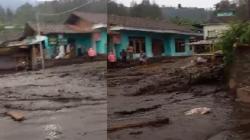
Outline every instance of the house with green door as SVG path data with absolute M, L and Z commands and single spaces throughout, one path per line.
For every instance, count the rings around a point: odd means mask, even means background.
M 192 30 L 192 27 L 180 26 L 166 21 L 149 19 L 134 17 L 127 17 L 123 16 L 109 15 L 108 18 L 109 19 L 108 26 L 108 51 L 112 51 L 116 54 L 117 58 L 121 58 L 120 53 L 123 49 L 126 50 L 131 45 L 134 49 L 134 57 L 135 59 L 139 57 L 139 53 L 142 51 L 146 53 L 147 57 L 172 56 L 188 56 L 192 55 L 192 51 L 188 43 L 202 39 L 203 34 Z

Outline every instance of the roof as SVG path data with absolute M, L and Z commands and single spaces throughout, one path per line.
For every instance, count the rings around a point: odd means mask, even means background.
M 200 40 L 200 41 L 189 43 L 187 44 L 190 45 L 194 46 L 199 45 L 212 45 L 217 42 L 214 40 Z
M 23 37 L 23 31 L 10 30 L 9 28 L 9 30 L 5 30 L 0 32 L 0 44 L 7 42 L 12 41 L 18 40 Z
M 80 32 L 80 31 L 73 30 L 66 25 L 62 24 L 45 24 L 43 23 L 39 25 L 40 27 L 40 31 L 44 34 L 60 33 L 87 33 L 92 31 L 89 29 Z M 35 31 L 37 31 L 37 24 L 30 23 L 26 24 Z
M 108 23 L 112 26 L 128 27 L 132 28 L 136 28 L 152 30 L 165 31 L 169 31 L 181 33 L 194 33 L 196 32 L 192 31 L 192 27 L 186 26 L 182 26 L 178 25 L 162 20 L 156 20 L 144 18 L 134 17 L 127 17 L 123 16 L 109 15 L 108 18 Z
M 80 18 L 88 21 L 92 23 L 93 24 L 98 24 L 102 23 L 103 24 L 107 24 L 107 14 L 100 13 L 96 13 L 80 12 L 74 12 L 73 15 L 80 17 Z
M 44 36 L 37 36 L 34 38 L 27 38 L 20 41 L 13 41 L 8 43 L 7 46 L 8 47 L 24 46 L 32 45 L 37 44 L 38 44 L 46 39 L 46 37 Z
M 238 20 L 236 16 L 227 16 L 223 17 L 213 17 L 210 19 L 209 20 L 206 25 L 217 24 L 227 24 L 232 22 Z

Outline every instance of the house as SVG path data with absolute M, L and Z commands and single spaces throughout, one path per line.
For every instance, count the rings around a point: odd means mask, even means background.
M 62 24 L 45 24 L 43 23 L 39 24 L 39 29 L 37 24 L 27 23 L 25 27 L 25 37 L 35 37 L 38 33 L 38 28 L 41 35 L 46 37 L 45 41 L 41 43 L 45 46 L 45 55 L 47 59 L 55 58 L 59 55 L 60 51 L 60 46 L 64 46 L 66 51 L 70 49 L 69 57 L 82 56 L 87 53 L 87 50 L 91 47 L 97 50 L 97 54 L 106 54 L 106 42 L 107 38 L 106 25 L 106 21 L 105 14 L 85 13 L 75 12 L 70 15 L 66 21 Z M 98 20 L 95 19 L 98 18 Z
M 0 68 L 1 69 L 13 69 L 19 70 L 20 68 L 26 70 L 31 69 L 33 70 L 38 69 L 42 67 L 42 60 L 43 60 L 41 51 L 42 52 L 45 52 L 45 48 L 39 44 L 46 41 L 46 37 L 44 36 L 36 36 L 36 38 L 32 38 L 32 37 L 21 40 L 8 42 L 6 45 L 6 47 L 3 47 L 2 50 L 5 49 L 5 56 L 6 56 L 5 60 L 9 63 L 2 68 Z M 10 64 L 11 64 L 11 68 L 10 68 Z M 43 51 L 40 50 L 43 49 Z
M 13 47 L 8 47 L 7 43 L 8 44 L 10 42 L 21 40 L 23 39 L 23 32 L 22 32 L 15 30 L 7 29 L 9 30 L 4 30 L 0 32 L 0 67 L 0 71 L 10 70 L 11 69 L 15 69 L 17 65 L 17 64 L 21 57 L 26 55 L 26 52 L 21 49 Z
M 124 49 L 126 50 L 128 46 L 132 46 L 134 49 L 135 55 L 134 53 L 134 58 L 138 57 L 140 52 L 143 51 L 146 53 L 147 57 L 168 56 L 191 56 L 192 52 L 189 45 L 186 44 L 194 41 L 198 38 L 204 36 L 200 33 L 195 32 L 189 27 L 181 26 L 170 23 L 165 21 L 134 17 L 127 17 L 121 16 L 109 15 L 108 18 L 109 19 L 108 24 L 108 31 L 109 35 L 108 40 L 109 51 L 113 51 L 119 59 L 120 57 L 120 52 Z
M 213 56 L 216 50 L 215 47 L 216 42 L 218 42 L 218 38 L 219 38 L 222 36 L 223 32 L 227 31 L 230 27 L 230 22 L 237 20 L 235 16 L 229 16 L 226 14 L 223 16 L 219 14 L 219 16 L 214 17 L 209 20 L 208 23 L 204 24 L 203 31 L 204 35 L 203 38 L 204 39 L 197 42 L 190 43 L 192 50 L 194 55 L 208 55 Z
M 107 14 L 97 13 L 78 12 L 75 12 L 71 14 L 66 21 L 65 24 L 66 25 L 72 29 L 72 30 L 80 32 L 85 32 L 86 30 L 90 30 L 91 32 L 90 36 L 92 37 L 88 38 L 91 40 L 92 47 L 94 47 L 99 54 L 106 54 L 107 52 Z

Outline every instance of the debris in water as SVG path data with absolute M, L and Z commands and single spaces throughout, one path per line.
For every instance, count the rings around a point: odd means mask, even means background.
M 10 111 L 5 114 L 9 116 L 14 120 L 17 121 L 23 121 L 25 118 L 23 113 L 21 112 L 14 111 Z
M 249 97 L 250 93 L 250 87 L 246 86 L 247 87 L 238 88 L 237 91 L 237 97 L 236 101 L 246 103 L 250 103 L 250 95 Z
M 115 112 L 116 114 L 123 115 L 131 115 L 136 113 L 140 113 L 150 111 L 160 108 L 162 105 L 156 105 L 151 107 L 145 108 L 141 108 L 134 110 L 129 111 L 125 111 Z
M 200 108 L 196 108 L 192 109 L 189 111 L 185 112 L 185 115 L 188 115 L 186 116 L 191 115 L 195 115 L 196 114 L 203 115 L 207 114 L 211 112 L 211 109 L 206 107 L 202 107 Z
M 131 132 L 128 134 L 133 135 L 139 135 L 143 133 L 142 131 L 137 131 L 135 132 Z
M 159 118 L 155 120 L 129 120 L 118 123 L 111 124 L 108 130 L 110 132 L 118 131 L 123 129 L 134 128 L 139 128 L 151 126 L 154 127 L 160 127 L 166 124 L 169 124 L 169 118 L 165 117 L 163 118 Z

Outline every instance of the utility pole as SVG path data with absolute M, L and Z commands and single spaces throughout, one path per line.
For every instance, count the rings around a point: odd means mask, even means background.
M 42 63 L 42 68 L 44 71 L 45 67 L 45 61 L 43 48 L 41 40 L 39 43 L 40 50 L 40 54 Z M 40 23 L 39 16 L 39 12 L 36 13 L 37 27 L 37 34 L 36 38 L 39 39 L 37 38 L 41 36 Z

